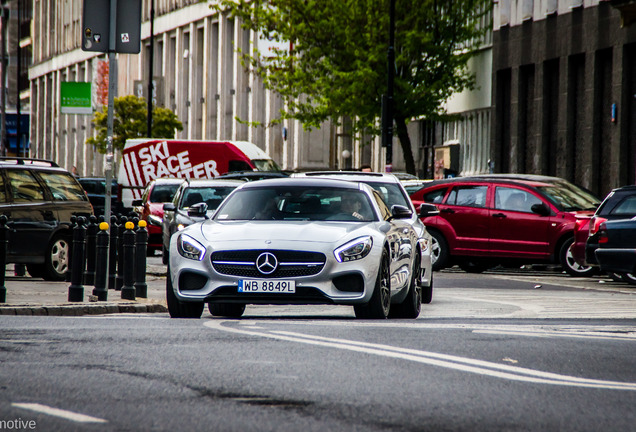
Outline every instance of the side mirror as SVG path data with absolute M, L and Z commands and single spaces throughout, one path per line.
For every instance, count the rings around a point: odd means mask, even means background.
M 175 205 L 172 203 L 167 203 L 163 204 L 163 210 L 166 211 L 175 211 L 176 209 Z
M 531 206 L 531 211 L 541 216 L 547 216 L 551 214 L 551 212 L 549 208 L 546 204 L 542 203 L 538 203 Z
M 137 199 L 132 201 L 132 206 L 134 207 L 141 206 L 143 205 L 143 201 L 141 199 Z
M 426 217 L 439 215 L 440 212 L 436 205 L 428 203 L 423 203 L 420 205 L 419 212 L 419 217 L 424 218 Z
M 408 207 L 400 205 L 394 205 L 391 207 L 392 219 L 406 219 L 411 217 L 412 216 L 412 212 L 411 211 Z
M 207 219 L 207 213 L 208 207 L 207 203 L 203 202 L 199 203 L 197 203 L 189 207 L 188 212 L 188 216 L 195 217 L 202 217 L 206 219 Z

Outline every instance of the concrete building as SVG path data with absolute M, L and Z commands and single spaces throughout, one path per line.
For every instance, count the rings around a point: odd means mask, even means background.
M 174 110 L 185 129 L 177 134 L 177 139 L 246 140 L 253 142 L 270 154 L 284 170 L 298 170 L 357 167 L 361 163 L 370 163 L 377 171 L 384 168 L 384 154 L 377 138 L 365 146 L 358 145 L 359 137 L 352 137 L 345 127 L 339 129 L 327 122 L 319 130 L 306 131 L 294 120 L 266 127 L 253 124 L 269 125 L 277 117 L 281 102 L 277 95 L 265 89 L 260 81 L 242 68 L 236 49 L 259 43 L 257 35 L 244 29 L 231 18 L 214 16 L 206 3 L 195 0 L 154 0 L 154 26 L 150 27 L 151 0 L 142 0 L 141 54 L 117 54 L 117 96 L 147 93 L 149 75 L 150 39 L 154 40 L 152 73 L 156 91 L 153 97 L 157 104 Z M 68 168 L 76 166 L 81 175 L 101 175 L 104 170 L 104 157 L 85 144 L 86 137 L 93 135 L 92 116 L 61 114 L 59 103 L 61 82 L 92 82 L 96 88 L 105 77 L 106 54 L 81 51 L 82 23 L 82 0 L 33 0 L 33 63 L 29 71 L 31 85 L 32 115 L 31 131 L 32 155 L 54 160 Z
M 492 125 L 491 154 L 497 172 L 515 172 L 553 175 L 566 178 L 603 196 L 612 188 L 636 182 L 636 25 L 629 25 L 629 15 L 634 13 L 634 1 L 564 0 L 500 0 L 495 4 L 493 42 L 493 96 L 494 108 Z

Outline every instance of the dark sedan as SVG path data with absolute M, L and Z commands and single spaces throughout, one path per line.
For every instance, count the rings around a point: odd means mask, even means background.
M 597 235 L 598 247 L 595 251 L 596 259 L 602 271 L 621 274 L 632 274 L 636 273 L 636 220 L 630 219 L 624 219 L 601 222 Z

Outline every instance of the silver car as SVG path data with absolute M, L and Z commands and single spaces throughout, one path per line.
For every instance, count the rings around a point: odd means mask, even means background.
M 391 173 L 348 171 L 309 171 L 311 172 L 295 173 L 291 177 L 330 178 L 366 183 L 378 192 L 390 208 L 395 205 L 400 205 L 409 208 L 412 213 L 411 217 L 407 219 L 419 235 L 420 240 L 421 260 L 420 267 L 421 271 L 418 281 L 421 291 L 422 303 L 428 304 L 432 302 L 433 288 L 433 252 L 432 248 L 434 240 L 418 216 L 426 216 L 436 214 L 438 210 L 435 205 L 425 204 L 420 210 L 420 215 L 416 211 L 415 207 L 404 187 L 404 182 Z
M 420 236 L 411 223 L 412 209 L 405 206 L 395 205 L 389 208 L 381 195 L 367 184 L 339 180 L 312 178 L 286 178 L 247 183 L 234 190 L 209 220 L 191 225 L 173 235 L 170 244 L 167 284 L 167 302 L 171 318 L 199 318 L 206 302 L 211 314 L 216 316 L 241 317 L 247 304 L 327 304 L 352 305 L 358 318 L 384 318 L 388 317 L 417 318 L 421 305 L 421 292 L 418 282 L 421 271 L 422 244 Z M 206 205 L 202 203 L 190 210 L 205 215 Z

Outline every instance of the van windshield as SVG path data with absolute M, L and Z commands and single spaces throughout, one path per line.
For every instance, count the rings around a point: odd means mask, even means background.
M 280 172 L 281 170 L 274 160 L 268 159 L 253 159 L 252 162 L 259 172 L 260 171 Z

